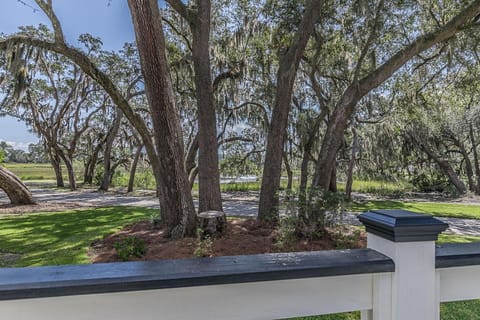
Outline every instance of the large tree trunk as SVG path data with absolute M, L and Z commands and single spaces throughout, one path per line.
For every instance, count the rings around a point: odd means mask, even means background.
M 303 18 L 296 33 L 291 45 L 287 51 L 280 59 L 280 63 L 277 75 L 277 80 L 275 98 L 272 113 L 272 118 L 268 130 L 267 146 L 263 173 L 258 215 L 258 219 L 265 221 L 277 222 L 278 218 L 278 192 L 280 184 L 284 138 L 288 120 L 294 83 L 299 63 L 311 34 L 320 15 L 321 4 L 321 0 L 310 0 L 306 7 Z
M 433 32 L 420 36 L 410 44 L 400 50 L 383 64 L 366 76 L 360 80 L 356 81 L 349 86 L 337 104 L 330 118 L 328 126 L 322 144 L 313 180 L 312 185 L 327 190 L 330 185 L 331 174 L 336 160 L 336 155 L 341 145 L 343 136 L 347 127 L 348 121 L 351 117 L 359 100 L 375 88 L 391 77 L 394 73 L 413 57 L 437 44 L 448 40 L 451 38 L 480 13 L 480 0 L 476 0 L 463 10 L 449 22 Z
M 216 117 L 214 105 L 209 48 L 210 37 L 211 11 L 211 4 L 210 0 L 196 0 L 196 19 L 191 29 L 193 34 L 192 53 L 194 67 L 196 92 L 198 108 L 199 140 L 198 170 L 199 176 L 199 212 L 214 210 L 215 211 L 223 211 L 220 189 L 220 184 L 218 158 L 218 147 L 216 127 Z
M 183 142 L 182 134 L 174 99 L 174 95 L 165 50 L 165 41 L 158 4 L 157 0 L 128 0 L 133 22 L 143 75 L 145 80 L 145 89 L 150 109 L 154 129 L 156 149 L 163 155 L 159 160 L 159 171 L 161 178 L 158 190 L 162 209 L 162 218 L 167 227 L 171 237 L 176 238 L 187 236 L 194 236 L 196 231 L 196 215 L 184 165 Z
M 102 182 L 98 190 L 104 191 L 108 191 L 112 178 L 114 172 L 111 165 L 111 154 L 114 142 L 120 128 L 123 117 L 122 111 L 118 108 L 116 108 L 116 114 L 114 122 L 108 133 L 105 145 L 103 163 L 104 170 Z
M 12 205 L 21 205 L 36 204 L 31 194 L 26 185 L 21 182 L 13 173 L 6 169 L 0 166 L 0 188 L 6 193 L 10 200 Z

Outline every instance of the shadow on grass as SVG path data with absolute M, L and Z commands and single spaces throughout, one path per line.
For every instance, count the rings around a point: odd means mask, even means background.
M 88 263 L 87 249 L 91 242 L 108 234 L 118 231 L 124 226 L 138 221 L 147 219 L 154 214 L 158 214 L 158 209 L 153 209 L 134 207 L 107 207 L 83 210 L 77 210 L 49 213 L 38 213 L 19 216 L 9 216 L 0 219 L 0 248 L 6 252 L 22 254 L 22 258 L 14 266 L 31 266 Z

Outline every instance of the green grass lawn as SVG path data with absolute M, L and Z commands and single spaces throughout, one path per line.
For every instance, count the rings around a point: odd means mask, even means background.
M 38 213 L 22 215 L 12 215 L 0 216 L 0 252 L 20 254 L 21 258 L 12 265 L 17 267 L 28 266 L 34 266 L 90 263 L 87 254 L 87 249 L 92 241 L 119 230 L 124 226 L 140 220 L 148 219 L 151 215 L 158 214 L 158 209 L 153 209 L 133 207 L 106 207 L 83 210 L 77 210 L 48 213 Z
M 442 303 L 440 307 L 440 320 L 480 320 L 480 300 L 472 300 L 470 301 L 464 301 L 456 302 Z M 328 315 L 303 317 L 291 319 L 288 320 L 360 320 L 360 312 L 352 312 L 350 313 L 345 313 Z
M 402 209 L 420 213 L 431 214 L 435 216 L 465 218 L 476 219 L 480 219 L 480 206 L 478 205 L 459 204 L 434 202 L 409 202 L 389 200 L 380 200 L 376 201 L 370 201 L 363 203 L 352 203 L 348 205 L 348 209 L 355 212 L 363 212 L 374 209 Z
M 90 263 L 87 254 L 87 250 L 92 241 L 119 230 L 124 226 L 141 220 L 145 220 L 158 213 L 158 209 L 153 209 L 134 207 L 106 207 L 92 209 L 45 213 L 39 213 L 20 215 L 8 215 L 0 216 L 0 267 L 2 266 L 1 253 L 7 253 L 18 254 L 20 258 L 10 265 L 15 267 Z M 462 302 L 446 303 L 441 304 L 441 320 L 480 320 L 480 300 Z M 297 318 L 295 320 L 360 320 L 359 312 Z M 441 235 L 438 242 L 465 242 L 480 241 L 480 237 L 470 237 L 451 235 Z

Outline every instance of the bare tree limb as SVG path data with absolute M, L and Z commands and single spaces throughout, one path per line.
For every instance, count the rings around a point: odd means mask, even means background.
M 47 0 L 46 2 L 43 0 L 35 0 L 36 3 L 47 16 L 49 19 L 52 25 L 55 35 L 55 41 L 64 44 L 65 42 L 64 34 L 59 20 L 55 13 L 53 9 L 52 1 L 51 0 Z

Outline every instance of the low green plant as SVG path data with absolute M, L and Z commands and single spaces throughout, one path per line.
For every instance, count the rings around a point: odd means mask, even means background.
M 196 247 L 194 251 L 194 255 L 197 257 L 211 257 L 213 254 L 213 246 L 214 242 L 212 238 L 208 236 L 207 236 L 202 239 L 203 238 L 199 237 L 198 240 Z M 201 230 L 200 233 L 198 234 L 201 234 Z
M 429 173 L 423 172 L 414 176 L 410 181 L 417 191 L 422 192 L 447 192 L 452 191 L 451 184 L 448 179 L 444 175 L 437 171 L 433 171 Z
M 122 261 L 128 261 L 133 257 L 140 258 L 146 254 L 147 248 L 144 240 L 134 236 L 130 236 L 114 243 L 114 247 L 119 257 Z
M 335 249 L 346 249 L 358 247 L 358 244 L 360 240 L 361 234 L 361 230 L 357 229 L 353 230 L 343 227 L 337 227 L 329 232 L 329 236 L 333 241 Z
M 160 227 L 162 220 L 161 222 L 161 217 L 159 212 L 157 213 L 151 214 L 149 217 L 149 221 L 153 228 L 155 229 Z
M 279 221 L 278 232 L 276 238 L 275 244 L 274 244 L 277 249 L 282 250 L 290 250 L 293 246 L 296 240 L 297 236 L 297 221 L 296 217 L 292 216 L 282 216 Z

